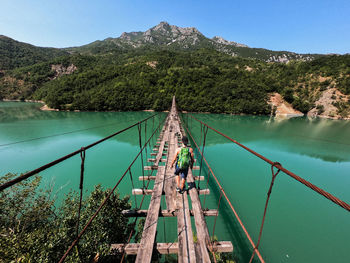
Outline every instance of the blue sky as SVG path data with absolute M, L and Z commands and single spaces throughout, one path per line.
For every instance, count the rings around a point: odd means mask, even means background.
M 267 0 L 263 1 L 253 0 L 221 0 L 214 1 L 200 0 L 164 0 L 160 1 L 150 0 L 50 0 L 0 0 L 0 34 L 13 38 L 20 41 L 40 46 L 63 47 L 78 46 L 109 37 L 118 37 L 122 32 L 139 31 L 144 31 L 156 25 L 161 21 L 166 21 L 171 24 L 183 27 L 195 27 L 207 37 L 218 35 L 230 40 L 245 44 L 251 47 L 258 47 L 276 50 L 286 50 L 301 53 L 350 53 L 350 0 Z

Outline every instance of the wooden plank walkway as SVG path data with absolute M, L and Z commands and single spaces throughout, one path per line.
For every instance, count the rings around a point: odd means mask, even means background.
M 194 177 L 190 168 L 187 179 L 188 189 L 182 194 L 175 191 L 176 183 L 174 173 L 174 167 L 171 167 L 171 163 L 177 151 L 181 144 L 181 138 L 185 134 L 180 122 L 175 103 L 175 98 L 173 98 L 173 103 L 159 138 L 155 146 L 148 161 L 154 163 L 150 166 L 145 166 L 144 170 L 157 170 L 156 176 L 140 176 L 138 180 L 155 180 L 153 189 L 133 189 L 132 194 L 152 195 L 148 210 L 124 210 L 123 214 L 128 217 L 146 217 L 141 240 L 139 244 L 112 244 L 112 250 L 129 254 L 137 254 L 136 258 L 136 262 L 151 262 L 152 253 L 167 254 L 178 254 L 178 262 L 185 263 L 210 262 L 209 252 L 231 252 L 233 249 L 231 242 L 227 241 L 217 242 L 211 243 L 209 234 L 205 219 L 205 216 L 216 216 L 219 211 L 215 210 L 203 211 L 198 194 L 209 194 L 209 189 L 197 190 L 195 180 L 204 180 L 204 176 L 198 177 Z M 178 242 L 168 243 L 156 243 L 156 237 L 158 217 L 173 217 L 177 216 L 177 224 Z M 193 239 L 193 230 L 191 220 L 192 215 L 195 223 L 197 238 L 196 244 Z M 166 209 L 161 210 L 161 202 L 162 196 L 165 196 Z M 200 166 L 195 166 L 192 170 L 198 170 Z M 189 197 L 191 199 L 192 209 L 189 204 Z M 159 163 L 165 163 L 164 167 Z

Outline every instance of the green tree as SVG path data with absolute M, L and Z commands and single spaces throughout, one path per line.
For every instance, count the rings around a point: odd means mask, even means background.
M 56 210 L 52 196 L 52 189 L 44 189 L 39 187 L 41 178 L 37 176 L 14 185 L 10 188 L 0 192 L 0 208 L 1 212 L 0 219 L 0 233 L 2 237 L 0 241 L 0 261 L 5 262 L 19 261 L 24 262 L 57 262 L 75 238 L 77 220 L 78 202 L 79 198 L 77 192 L 71 192 L 66 196 L 62 205 Z M 121 199 L 117 193 L 113 193 L 81 239 L 78 246 L 69 255 L 66 262 L 88 262 L 98 254 L 100 262 L 106 262 L 110 259 L 109 252 L 110 243 L 125 243 L 132 226 L 128 223 L 128 219 L 121 214 L 121 210 L 130 208 L 129 198 L 127 197 Z M 81 213 L 81 225 L 85 224 L 108 194 L 110 190 L 103 190 L 101 186 L 97 185 L 87 198 L 83 201 Z M 14 177 L 12 173 L 1 178 L 0 184 Z

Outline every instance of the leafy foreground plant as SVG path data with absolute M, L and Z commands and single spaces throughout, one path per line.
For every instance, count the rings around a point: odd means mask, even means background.
M 41 176 L 36 177 L 19 183 L 0 193 L 0 262 L 58 262 L 68 247 L 76 237 L 77 214 L 79 203 L 78 193 L 73 191 L 66 195 L 61 207 L 55 207 L 51 189 L 40 189 Z M 72 251 L 65 262 L 90 262 L 94 257 L 98 257 L 98 262 L 108 262 L 112 259 L 109 255 L 109 245 L 113 243 L 122 243 L 126 241 L 131 229 L 131 225 L 121 213 L 122 210 L 130 208 L 129 197 L 120 198 L 118 193 L 113 193 L 105 205 L 80 240 L 78 245 Z M 110 190 L 105 190 L 98 184 L 82 204 L 80 230 L 97 209 Z M 16 175 L 8 174 L 0 179 L 0 183 L 10 180 Z

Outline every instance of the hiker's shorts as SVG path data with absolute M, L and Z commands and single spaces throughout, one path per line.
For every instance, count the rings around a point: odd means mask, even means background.
M 188 167 L 184 169 L 180 169 L 180 168 L 176 166 L 175 172 L 175 176 L 176 175 L 178 176 L 179 174 L 181 178 L 186 179 L 187 177 L 188 171 Z

